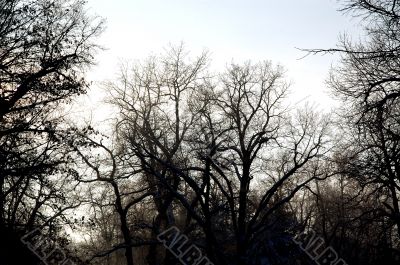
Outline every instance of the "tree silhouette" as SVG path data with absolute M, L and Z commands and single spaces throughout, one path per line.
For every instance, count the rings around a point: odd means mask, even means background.
M 65 211 L 78 205 L 73 196 L 65 195 L 72 190 L 67 172 L 69 157 L 63 138 L 68 133 L 62 121 L 62 112 L 63 104 L 68 102 L 72 96 L 85 92 L 87 87 L 83 69 L 93 63 L 93 56 L 98 46 L 93 42 L 102 29 L 102 22 L 85 14 L 83 1 L 1 0 L 0 5 L 0 167 L 0 230 L 15 231 L 16 235 L 27 232 L 37 226 L 56 226 Z M 8 255 L 7 250 L 2 249 L 2 255 Z

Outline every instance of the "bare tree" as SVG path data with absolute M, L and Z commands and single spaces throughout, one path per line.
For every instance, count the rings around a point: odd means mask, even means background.
M 197 134 L 198 139 L 205 139 L 202 156 L 209 168 L 205 170 L 213 182 L 208 184 L 217 186 L 229 210 L 230 224 L 236 243 L 235 261 L 239 264 L 249 264 L 249 257 L 254 257 L 250 251 L 254 246 L 264 241 L 260 238 L 272 223 L 273 215 L 284 208 L 286 203 L 305 185 L 315 179 L 321 179 L 327 177 L 326 173 L 318 171 L 318 159 L 325 151 L 324 146 L 327 140 L 327 120 L 321 120 L 307 109 L 298 112 L 297 117 L 291 118 L 282 105 L 288 87 L 283 78 L 283 72 L 280 67 L 274 68 L 269 61 L 257 64 L 232 65 L 221 78 L 221 83 L 215 90 L 212 100 L 213 109 L 204 118 L 208 124 L 204 138 Z M 259 200 L 251 201 L 256 191 L 260 195 Z M 256 188 L 261 182 L 265 188 Z M 211 220 L 204 222 L 212 222 L 212 216 L 208 216 Z
M 80 174 L 77 170 L 76 175 L 79 182 L 93 184 L 89 187 L 97 187 L 92 185 L 98 183 L 103 183 L 108 185 L 110 189 L 106 189 L 112 193 L 110 205 L 114 206 L 114 212 L 118 215 L 120 231 L 122 238 L 122 243 L 118 243 L 110 249 L 105 250 L 103 253 L 97 253 L 93 258 L 106 256 L 115 251 L 121 249 L 125 249 L 126 265 L 134 265 L 133 247 L 148 244 L 142 240 L 134 237 L 129 218 L 129 212 L 133 206 L 145 200 L 148 196 L 156 195 L 151 190 L 152 187 L 147 185 L 136 187 L 135 182 L 135 178 L 141 171 L 141 169 L 130 168 L 127 170 L 125 166 L 123 156 L 117 154 L 109 148 L 104 145 L 101 141 L 96 141 L 88 136 L 81 135 L 82 138 L 75 139 L 71 144 L 79 156 L 93 173 L 91 174 Z M 97 149 L 103 153 L 96 156 L 90 154 Z M 87 153 L 82 146 L 88 146 L 93 148 Z M 100 191 L 97 186 L 98 193 Z M 91 203 L 95 203 L 93 200 Z
M 83 1 L 33 0 L 12 0 L 8 1 L 2 0 L 0 4 L 0 176 L 0 231 L 8 231 L 15 237 L 37 226 L 49 226 L 66 221 L 62 219 L 66 209 L 76 206 L 73 197 L 64 196 L 73 188 L 67 173 L 69 158 L 68 150 L 62 140 L 67 130 L 62 126 L 61 105 L 86 90 L 87 84 L 83 77 L 84 69 L 93 63 L 93 56 L 98 47 L 93 41 L 102 29 L 102 22 L 85 14 Z M 2 249 L 2 255 L 8 255 L 7 244 Z
M 123 74 L 122 84 L 109 86 L 114 93 L 114 102 L 121 110 L 121 120 L 119 124 L 119 136 L 126 139 L 133 154 L 141 161 L 143 169 L 168 200 L 160 210 L 166 211 L 165 206 L 171 207 L 174 200 L 186 210 L 186 220 L 182 226 L 188 233 L 200 230 L 204 236 L 205 245 L 197 239 L 197 244 L 205 249 L 209 258 L 217 264 L 250 264 L 250 256 L 263 235 L 278 214 L 298 191 L 313 180 L 326 178 L 329 173 L 318 170 L 319 161 L 326 150 L 328 125 L 326 118 L 319 117 L 308 109 L 299 112 L 292 119 L 282 105 L 288 86 L 284 81 L 282 68 L 274 68 L 269 62 L 257 64 L 233 65 L 217 79 L 198 79 L 199 70 L 204 64 L 204 55 L 184 68 L 180 56 L 183 50 L 179 49 L 168 61 L 151 61 L 145 65 L 137 66 L 132 77 Z M 171 215 L 172 221 L 162 225 L 156 224 L 158 229 L 175 224 L 176 216 Z M 266 188 L 255 188 L 263 181 Z M 234 254 L 230 251 L 232 242 L 235 249 Z M 173 73 L 168 66 L 175 66 Z
M 195 121 L 198 116 L 196 112 L 191 111 L 190 97 L 198 88 L 202 86 L 206 77 L 204 73 L 207 62 L 207 54 L 204 53 L 191 61 L 182 46 L 172 47 L 167 51 L 165 56 L 151 58 L 142 64 L 137 64 L 130 68 L 123 68 L 118 83 L 110 83 L 106 86 L 111 92 L 112 103 L 119 108 L 121 118 L 118 122 L 116 130 L 125 153 L 135 156 L 137 148 L 149 150 L 158 157 L 170 163 L 183 165 L 188 158 L 186 153 L 185 140 Z M 143 178 L 157 196 L 152 196 L 157 214 L 152 225 L 152 234 L 153 240 L 162 231 L 168 227 L 175 224 L 175 218 L 172 204 L 174 197 L 169 191 L 165 189 L 164 184 L 169 185 L 174 190 L 178 190 L 181 182 L 180 178 L 166 167 L 153 159 L 149 160 L 152 167 L 167 182 L 163 183 L 152 174 L 146 173 Z M 165 251 L 162 247 L 154 245 L 150 247 L 148 258 L 149 264 L 161 264 Z
M 332 73 L 331 86 L 340 98 L 351 106 L 353 115 L 348 118 L 350 128 L 354 128 L 352 139 L 356 140 L 360 148 L 352 147 L 352 155 L 354 159 L 353 169 L 365 177 L 364 182 L 374 180 L 384 187 L 391 201 L 386 210 L 389 217 L 395 221 L 400 236 L 399 202 L 400 162 L 398 153 L 400 135 L 399 126 L 399 102 L 400 94 L 398 89 L 399 75 L 399 52 L 398 43 L 399 13 L 400 7 L 396 1 L 352 1 L 343 9 L 364 17 L 366 21 L 374 20 L 376 24 L 372 27 L 365 26 L 367 37 L 365 43 L 358 43 L 354 44 L 345 39 L 342 43 L 343 49 L 342 65 Z
M 368 192 L 370 198 L 376 198 L 380 205 L 374 205 L 373 209 L 367 210 L 363 217 L 368 213 L 366 218 L 371 219 L 371 213 L 377 221 L 387 223 L 385 234 L 389 234 L 388 248 L 394 251 L 399 248 L 400 228 L 400 144 L 400 111 L 399 107 L 400 93 L 399 89 L 400 75 L 400 47 L 399 38 L 400 6 L 398 1 L 386 0 L 352 0 L 343 1 L 342 11 L 361 19 L 365 35 L 361 41 L 355 42 L 345 35 L 339 40 L 338 48 L 309 50 L 312 53 L 339 53 L 341 57 L 340 65 L 332 69 L 329 84 L 336 96 L 343 102 L 341 132 L 342 136 L 341 165 L 347 176 L 358 181 L 360 193 Z

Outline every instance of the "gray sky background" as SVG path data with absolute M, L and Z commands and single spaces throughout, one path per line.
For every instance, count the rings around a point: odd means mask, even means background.
M 341 6 L 334 0 L 188 0 L 88 0 L 89 11 L 107 19 L 107 28 L 100 40 L 100 44 L 108 49 L 99 53 L 97 57 L 98 65 L 92 69 L 88 76 L 94 83 L 92 90 L 86 97 L 95 111 L 103 94 L 98 90 L 99 82 L 114 78 L 118 71 L 118 65 L 121 61 L 145 58 L 149 55 L 159 53 L 169 44 L 178 44 L 183 41 L 187 49 L 194 55 L 204 49 L 211 51 L 212 66 L 217 69 L 222 69 L 228 63 L 233 62 L 269 60 L 276 64 L 280 64 L 287 69 L 287 78 L 292 84 L 291 103 L 308 101 L 327 111 L 333 104 L 325 84 L 330 66 L 337 61 L 337 57 L 331 55 L 319 56 L 309 56 L 300 60 L 305 54 L 295 48 L 328 48 L 336 46 L 338 35 L 345 32 L 357 39 L 360 30 L 356 20 L 337 11 Z

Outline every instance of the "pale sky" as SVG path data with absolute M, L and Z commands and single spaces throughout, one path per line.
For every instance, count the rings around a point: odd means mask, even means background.
M 333 55 L 311 56 L 298 60 L 305 54 L 295 48 L 330 48 L 336 45 L 339 34 L 345 32 L 355 36 L 359 31 L 357 21 L 337 11 L 341 6 L 334 0 L 204 0 L 88 0 L 89 12 L 105 18 L 107 27 L 99 42 L 106 50 L 99 53 L 97 57 L 98 65 L 93 68 L 88 76 L 89 80 L 95 81 L 88 96 L 93 106 L 97 107 L 100 94 L 97 83 L 114 77 L 118 71 L 118 65 L 121 60 L 146 58 L 150 53 L 157 54 L 170 44 L 178 44 L 183 41 L 187 49 L 194 55 L 207 48 L 211 53 L 213 68 L 222 69 L 227 63 L 248 60 L 256 61 L 270 60 L 275 64 L 279 63 L 287 69 L 287 79 L 291 82 L 292 102 L 305 101 L 315 103 L 325 110 L 332 106 L 325 83 L 331 64 L 336 62 Z

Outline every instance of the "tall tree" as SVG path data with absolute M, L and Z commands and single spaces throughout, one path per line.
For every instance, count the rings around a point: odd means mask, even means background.
M 267 62 L 256 64 L 233 65 L 224 73 L 213 79 L 200 76 L 205 56 L 201 56 L 193 63 L 185 63 L 182 59 L 183 49 L 173 49 L 173 56 L 160 61 L 154 60 L 136 67 L 132 75 L 123 75 L 122 83 L 109 86 L 113 92 L 113 101 L 122 111 L 117 133 L 127 144 L 124 149 L 133 153 L 141 162 L 147 178 L 157 184 L 158 193 L 163 195 L 155 198 L 167 222 L 154 224 L 156 230 L 161 230 L 172 225 L 179 225 L 188 232 L 197 233 L 196 242 L 203 247 L 208 256 L 216 264 L 251 264 L 251 256 L 258 262 L 266 258 L 266 252 L 261 250 L 260 244 L 276 223 L 285 218 L 285 206 L 298 191 L 313 180 L 325 178 L 326 174 L 318 169 L 321 157 L 327 150 L 327 120 L 306 109 L 291 117 L 282 104 L 288 88 L 283 77 L 283 70 Z M 178 205 L 186 211 L 184 221 L 173 211 Z M 282 246 L 290 241 L 290 236 L 282 226 Z M 263 183 L 263 188 L 255 188 L 258 183 Z M 292 219 L 288 213 L 286 221 Z
M 233 235 L 235 250 L 234 259 L 230 261 L 239 264 L 252 264 L 267 258 L 264 244 L 275 222 L 290 222 L 289 214 L 284 218 L 285 206 L 298 191 L 313 180 L 328 177 L 324 172 L 319 171 L 318 167 L 321 156 L 326 152 L 325 145 L 327 141 L 327 120 L 314 114 L 310 110 L 305 109 L 292 116 L 282 104 L 289 86 L 285 83 L 282 68 L 273 66 L 270 62 L 262 62 L 257 64 L 231 65 L 221 76 L 216 86 L 201 97 L 209 102 L 204 111 L 192 141 L 196 144 L 196 151 L 200 160 L 200 167 L 181 175 L 198 197 L 204 216 L 204 229 L 210 244 L 220 244 L 215 236 L 213 216 L 216 206 L 209 203 L 213 195 L 210 191 L 217 188 L 221 202 L 227 210 L 229 229 Z M 203 173 L 201 181 L 196 185 L 191 179 L 197 170 Z M 282 233 L 280 238 L 290 239 L 289 234 Z M 281 254 L 275 253 L 275 258 Z
M 185 141 L 198 116 L 198 112 L 192 110 L 190 99 L 197 89 L 203 86 L 207 78 L 205 70 L 208 62 L 208 57 L 206 52 L 195 58 L 191 59 L 181 44 L 180 46 L 170 47 L 163 56 L 150 58 L 142 64 L 137 64 L 130 68 L 123 68 L 119 80 L 113 83 L 109 83 L 107 87 L 111 94 L 111 103 L 118 108 L 120 115 L 116 128 L 117 136 L 121 144 L 121 148 L 133 160 L 141 162 L 136 156 L 137 147 L 147 150 L 151 150 L 155 157 L 176 164 L 184 164 L 188 157 Z M 153 197 L 156 215 L 152 225 L 152 237 L 154 241 L 157 235 L 168 227 L 175 224 L 175 215 L 173 211 L 173 203 L 174 197 L 170 191 L 166 189 L 165 185 L 171 186 L 173 190 L 178 190 L 181 184 L 180 178 L 165 166 L 159 163 L 154 158 L 146 162 L 152 163 L 152 169 L 167 182 L 163 183 L 158 178 L 148 172 L 143 175 L 143 180 L 150 187 Z M 164 257 L 165 249 L 158 245 L 151 245 L 148 257 L 149 264 L 162 264 Z M 166 261 L 170 258 L 167 252 Z
M 344 1 L 342 11 L 361 18 L 365 36 L 362 40 L 355 42 L 345 35 L 341 38 L 337 48 L 333 49 L 319 49 L 309 51 L 315 53 L 339 53 L 341 57 L 340 64 L 332 70 L 329 83 L 336 96 L 343 102 L 342 116 L 343 134 L 343 144 L 341 164 L 349 176 L 359 181 L 361 189 L 369 191 L 371 197 L 377 197 L 380 203 L 375 212 L 375 217 L 387 223 L 387 232 L 391 238 L 389 245 L 393 244 L 394 250 L 399 247 L 398 242 L 400 235 L 400 88 L 400 3 L 395 0 L 350 0 Z
M 133 230 L 129 229 L 133 226 L 130 222 L 130 210 L 137 204 L 143 201 L 148 197 L 155 195 L 151 186 L 146 185 L 138 186 L 138 176 L 141 172 L 141 168 L 132 167 L 132 163 L 125 164 L 124 153 L 120 154 L 115 153 L 101 142 L 84 135 L 81 135 L 77 137 L 70 143 L 91 172 L 82 174 L 78 171 L 75 171 L 75 175 L 80 183 L 87 183 L 92 184 L 89 188 L 95 188 L 97 193 L 101 193 L 103 188 L 109 195 L 109 199 L 99 204 L 93 201 L 93 194 L 91 200 L 92 206 L 102 209 L 105 205 L 113 206 L 114 210 L 113 212 L 118 219 L 120 234 L 122 238 L 122 242 L 120 242 L 111 248 L 104 251 L 104 253 L 96 253 L 96 257 L 100 257 L 108 255 L 113 252 L 120 249 L 125 249 L 126 265 L 134 265 L 133 247 L 149 244 L 141 240 L 134 240 Z M 103 153 L 102 158 L 91 155 L 94 150 L 98 150 Z M 89 152 L 85 151 L 82 146 L 90 147 Z M 105 184 L 106 187 L 99 188 Z
M 69 157 L 68 152 L 63 143 L 66 128 L 61 123 L 62 106 L 73 96 L 86 92 L 87 85 L 84 76 L 84 69 L 93 63 L 93 56 L 98 47 L 94 40 L 102 30 L 102 21 L 85 14 L 84 1 L 38 0 L 0 0 L 0 7 L 0 210 L 0 229 L 24 231 L 29 230 L 36 226 L 53 224 L 68 208 L 77 206 L 74 202 L 68 202 L 73 196 L 67 197 L 65 193 L 70 188 L 67 179 L 66 169 Z

